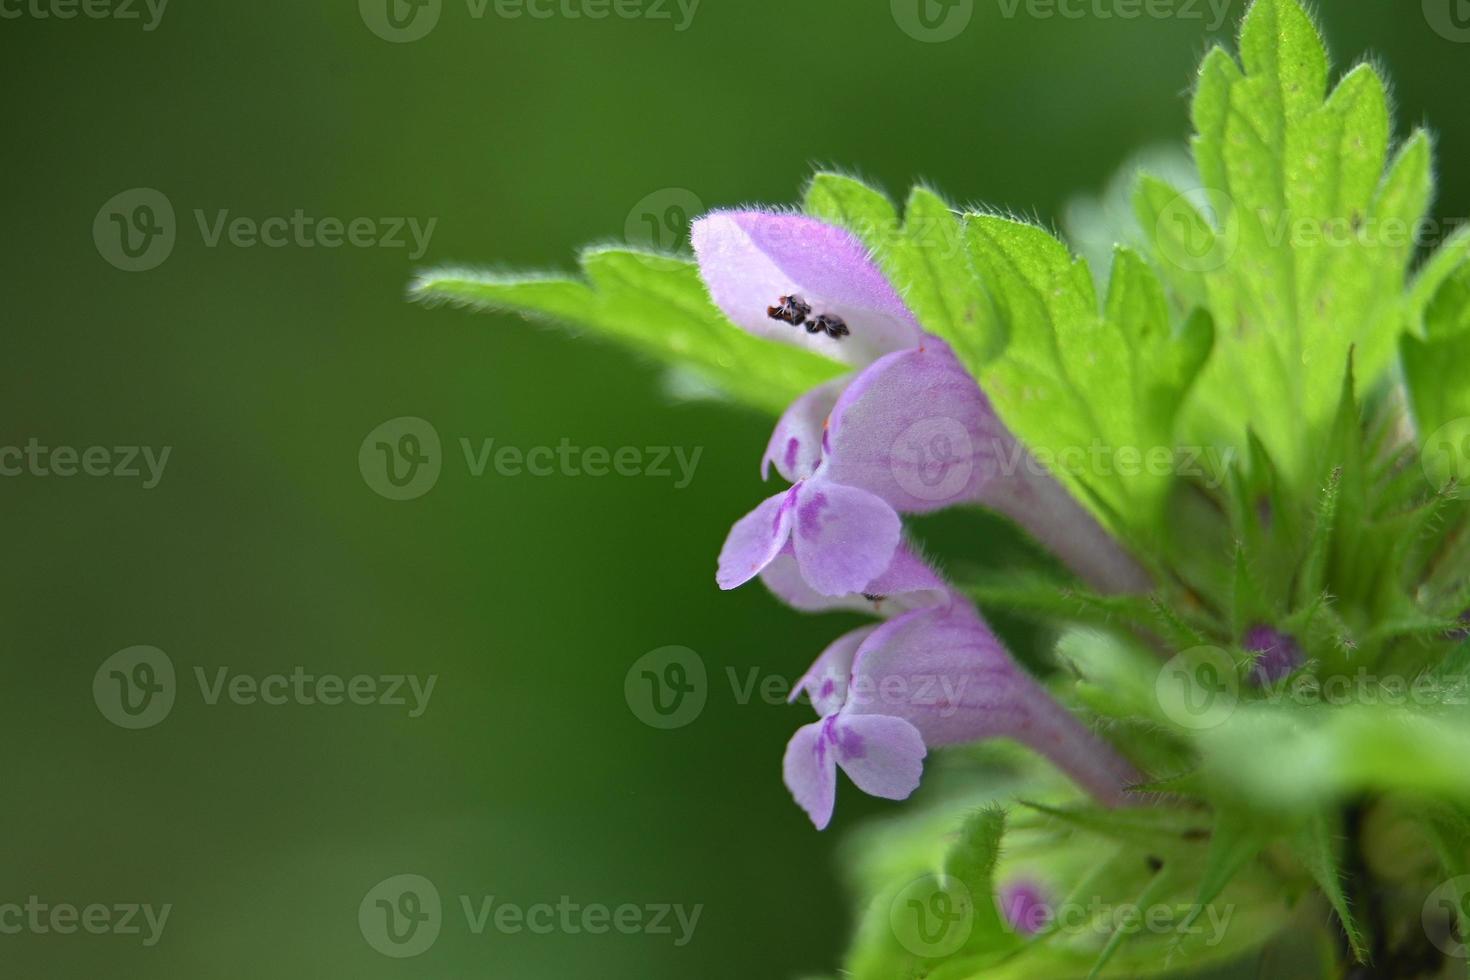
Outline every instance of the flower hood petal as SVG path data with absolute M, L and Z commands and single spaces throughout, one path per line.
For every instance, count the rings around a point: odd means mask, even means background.
M 859 240 L 844 228 L 798 214 L 755 211 L 715 211 L 699 219 L 692 225 L 691 236 L 701 275 L 714 301 L 734 324 L 758 336 L 801 346 L 846 363 L 864 365 L 889 352 L 916 346 L 920 337 L 919 323 Z M 823 314 L 841 319 L 849 333 L 837 338 L 824 331 L 809 332 L 810 319 L 800 325 L 771 317 L 768 310 L 779 305 L 782 297 L 795 297 L 810 308 L 810 318 Z

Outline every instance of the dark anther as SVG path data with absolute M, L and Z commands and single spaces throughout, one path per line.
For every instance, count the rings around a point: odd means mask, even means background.
M 778 305 L 769 307 L 767 312 L 770 318 L 783 321 L 795 325 L 802 325 L 811 314 L 811 306 L 802 300 L 798 295 L 779 296 Z

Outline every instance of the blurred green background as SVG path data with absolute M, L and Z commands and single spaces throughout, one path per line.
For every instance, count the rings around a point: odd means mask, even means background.
M 714 405 L 671 403 L 656 371 L 619 351 L 500 317 L 407 305 L 403 293 L 415 269 L 445 263 L 567 268 L 583 242 L 625 239 L 651 208 L 793 201 L 814 165 L 850 168 L 899 193 L 921 178 L 950 195 L 1055 221 L 1072 194 L 1097 190 L 1136 147 L 1186 135 L 1186 88 L 1216 18 L 1205 3 L 1179 0 L 1173 17 L 1099 17 L 1129 5 L 1090 0 L 1076 19 L 976 0 L 968 26 L 942 44 L 911 37 L 917 7 L 829 0 L 703 0 L 690 21 L 671 3 L 666 18 L 475 17 L 464 0 L 443 0 L 436 26 L 418 41 L 391 44 L 368 28 L 388 1 L 230 4 L 172 0 L 159 20 L 54 16 L 50 0 L 3 0 L 0 27 L 5 98 L 5 376 L 0 445 L 173 447 L 162 480 L 24 474 L 0 478 L 7 559 L 3 570 L 5 787 L 0 902 L 172 904 L 161 942 L 123 935 L 0 934 L 0 973 L 20 977 L 769 978 L 831 970 L 850 919 L 834 852 L 844 828 L 889 807 L 843 788 L 835 830 L 817 835 L 780 785 L 780 753 L 806 709 L 739 699 L 727 674 L 794 677 L 847 622 L 787 612 L 757 587 L 723 595 L 713 585 L 714 558 L 729 524 L 765 494 L 756 470 L 771 420 Z M 1335 0 L 1320 11 L 1339 67 L 1371 51 L 1395 79 L 1401 129 L 1422 120 L 1440 131 L 1441 216 L 1470 214 L 1470 129 L 1463 125 L 1470 56 L 1464 4 Z M 438 675 L 428 708 L 207 703 L 194 676 L 232 674 Z M 498 446 L 697 447 L 703 452 L 687 488 L 660 477 L 471 475 L 459 439 Z M 472 932 L 459 900 L 703 907 L 693 935 Z M 209 245 L 195 218 L 290 216 L 436 220 L 428 248 Z M 428 419 L 444 443 L 438 485 L 410 502 L 385 499 L 359 473 L 358 448 L 376 425 L 401 415 Z M 381 956 L 358 927 L 358 906 L 380 881 L 404 873 L 429 878 L 445 903 L 438 941 L 412 960 Z M 647 726 L 624 698 L 624 676 L 644 653 L 673 643 L 697 651 L 709 674 L 707 706 L 691 724 L 669 731 Z M 93 676 L 112 653 L 141 643 L 164 650 L 179 675 L 173 710 L 155 727 L 125 731 L 98 709 Z M 177 215 L 174 250 L 151 271 L 125 272 L 106 261 L 92 230 L 105 201 L 139 186 L 162 192 Z M 991 531 L 967 516 L 925 524 L 953 553 L 994 554 Z M 1220 38 L 1232 34 L 1243 4 L 1231 3 Z

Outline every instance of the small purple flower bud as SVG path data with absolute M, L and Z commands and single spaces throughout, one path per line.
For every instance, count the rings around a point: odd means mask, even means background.
M 1037 880 L 1026 878 L 1013 878 L 998 888 L 996 898 L 999 911 L 1003 919 L 1015 933 L 1024 937 L 1033 936 L 1046 928 L 1053 914 L 1047 889 Z
M 1259 686 L 1268 686 L 1276 683 L 1289 675 L 1306 660 L 1304 654 L 1294 637 L 1263 624 L 1258 624 L 1248 629 L 1243 640 L 1244 650 L 1259 654 L 1252 666 L 1250 676 L 1253 682 Z

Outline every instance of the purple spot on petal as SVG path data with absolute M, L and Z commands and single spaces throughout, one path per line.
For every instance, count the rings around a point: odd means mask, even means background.
M 824 699 L 833 695 L 835 691 L 835 683 L 833 679 L 829 678 L 824 681 L 821 687 L 818 697 Z
M 857 732 L 845 727 L 838 727 L 834 729 L 837 737 L 837 744 L 840 757 L 845 760 L 865 758 L 866 754 L 865 742 Z
M 793 436 L 788 442 L 784 460 L 786 469 L 790 472 L 795 472 L 799 447 L 799 440 Z
M 1273 684 L 1286 677 L 1302 664 L 1305 658 L 1302 650 L 1294 638 L 1269 626 L 1257 624 L 1247 631 L 1242 644 L 1247 651 L 1260 654 L 1252 666 L 1251 677 L 1256 684 L 1262 686 Z
M 1040 883 L 1029 879 L 1013 879 L 998 889 L 997 900 L 1002 917 L 1013 931 L 1023 936 L 1032 936 L 1045 928 L 1052 914 L 1045 889 Z
M 827 497 L 822 492 L 818 491 L 811 494 L 801 505 L 798 510 L 798 533 L 809 539 L 818 537 L 821 532 L 822 512 L 827 506 Z
M 829 744 L 833 741 L 831 734 L 833 720 L 829 718 L 824 724 L 820 737 L 816 739 L 814 744 L 816 757 L 819 764 L 824 763 Z

